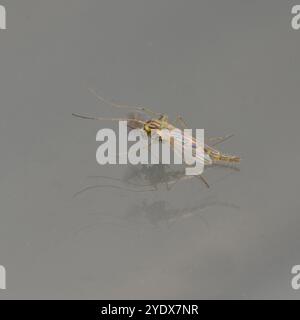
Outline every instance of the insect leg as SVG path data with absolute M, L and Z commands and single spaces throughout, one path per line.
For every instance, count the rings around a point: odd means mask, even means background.
M 151 116 L 155 115 L 156 116 L 161 116 L 161 113 L 156 113 L 158 112 L 153 111 L 149 108 L 143 107 L 134 106 L 122 105 L 114 103 L 105 99 L 96 93 L 93 89 L 89 89 L 89 90 L 92 94 L 96 96 L 97 99 L 103 102 L 108 105 L 113 107 L 122 109 L 122 108 L 135 110 L 146 114 Z
M 78 118 L 91 120 L 106 121 L 130 121 L 139 123 L 143 125 L 145 124 L 145 122 L 141 120 L 136 119 L 124 118 L 112 118 L 94 117 L 88 116 L 75 113 L 72 113 L 73 116 Z
M 182 129 L 183 129 L 187 128 L 187 124 L 183 119 L 181 116 L 177 116 L 175 122 L 180 125 Z
M 209 187 L 210 189 L 210 186 L 206 180 L 202 175 L 197 175 L 196 177 L 200 179 L 201 181 L 202 179 L 202 181 L 208 189 Z
M 187 124 L 183 119 L 181 116 L 177 116 L 176 121 L 177 123 L 181 125 L 182 129 L 183 129 L 187 128 Z M 211 188 L 210 187 L 208 183 L 205 178 L 201 175 L 197 175 L 196 177 L 200 179 L 204 183 L 207 188 Z
M 234 135 L 235 134 L 231 134 L 226 136 L 221 137 L 217 137 L 209 138 L 209 141 L 212 142 L 211 146 L 215 146 L 226 141 L 227 140 L 233 137 Z

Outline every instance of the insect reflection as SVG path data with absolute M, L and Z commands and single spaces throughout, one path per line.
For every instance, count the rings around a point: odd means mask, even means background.
M 99 184 L 87 186 L 76 193 L 75 192 L 74 198 L 90 190 L 95 189 L 109 188 L 129 191 L 134 192 L 139 192 L 158 191 L 160 185 L 164 185 L 167 190 L 171 190 L 179 181 L 189 180 L 195 177 L 193 176 L 185 176 L 185 169 L 175 169 L 169 165 L 159 164 L 157 165 L 141 165 L 131 166 L 130 165 L 123 178 L 116 178 L 102 175 L 94 176 L 89 176 L 89 178 L 96 179 L 101 179 L 113 182 L 121 183 L 121 185 L 111 184 Z M 239 172 L 239 168 L 230 165 L 222 164 L 215 164 L 209 168 L 230 169 L 229 173 L 214 183 L 216 183 L 226 178 L 230 173 Z

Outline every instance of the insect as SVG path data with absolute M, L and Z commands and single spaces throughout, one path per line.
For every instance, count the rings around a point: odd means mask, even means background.
M 148 120 L 140 118 L 133 114 L 128 118 L 108 118 L 87 116 L 75 113 L 72 114 L 73 116 L 84 119 L 97 120 L 126 121 L 128 122 L 128 127 L 132 129 L 138 128 L 145 131 L 149 137 L 154 131 L 159 137 L 160 141 L 166 140 L 166 136 L 161 134 L 163 130 L 172 131 L 176 129 L 182 130 L 187 128 L 187 125 L 181 116 L 177 116 L 175 122 L 179 127 L 179 128 L 169 122 L 168 115 L 153 111 L 149 108 L 145 107 L 122 105 L 114 103 L 103 98 L 96 93 L 93 89 L 88 89 L 92 94 L 96 96 L 98 100 L 112 107 L 122 109 L 130 109 L 149 116 Z M 185 136 L 185 139 L 192 144 L 193 154 L 196 158 L 200 157 L 206 167 L 218 163 L 240 163 L 240 157 L 227 154 L 225 154 L 214 148 L 215 145 L 219 144 L 232 137 L 232 135 L 210 139 L 212 145 L 204 144 L 204 154 L 197 149 L 196 139 L 192 136 Z M 176 145 L 174 139 L 177 139 L 176 136 L 171 136 L 171 145 L 174 149 L 175 152 L 180 152 L 176 149 Z M 198 175 L 197 177 L 201 179 L 208 189 L 209 185 L 202 175 Z

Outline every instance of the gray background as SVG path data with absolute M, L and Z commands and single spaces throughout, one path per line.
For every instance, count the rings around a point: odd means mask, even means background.
M 0 147 L 0 262 L 7 270 L 7 291 L 0 291 L 0 298 L 236 298 L 300 298 L 300 293 L 290 287 L 292 265 L 300 264 L 299 129 L 299 63 L 300 33 L 291 29 L 291 8 L 295 1 L 277 0 L 252 1 L 240 0 L 154 0 L 150 1 L 136 0 L 1 0 L 7 11 L 8 29 L 0 32 Z M 131 192 L 123 181 L 88 177 L 99 174 L 121 179 L 128 170 L 126 166 L 100 167 L 95 160 L 97 129 L 115 124 L 90 122 L 73 118 L 70 113 L 77 112 L 102 116 L 116 116 L 124 114 L 98 103 L 88 91 L 89 86 L 102 92 L 104 96 L 128 104 L 142 104 L 175 117 L 182 114 L 191 127 L 205 128 L 207 136 L 215 136 L 234 133 L 235 137 L 220 147 L 224 151 L 242 156 L 241 172 L 223 169 L 209 170 L 205 175 L 212 187 L 209 191 L 196 179 L 178 182 L 170 192 L 162 184 L 155 192 Z M 82 188 L 96 184 L 120 186 L 92 189 L 73 197 Z

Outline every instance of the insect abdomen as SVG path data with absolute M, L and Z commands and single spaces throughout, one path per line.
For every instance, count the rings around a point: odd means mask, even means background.
M 240 161 L 240 157 L 236 156 L 234 156 L 223 154 L 220 152 L 213 150 L 204 148 L 206 149 L 205 152 L 211 157 L 213 161 L 221 161 L 233 163 L 239 163 Z

